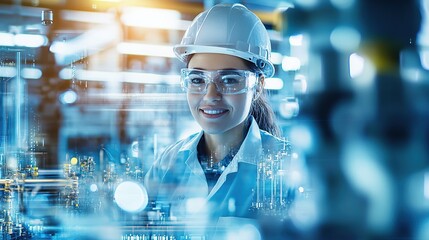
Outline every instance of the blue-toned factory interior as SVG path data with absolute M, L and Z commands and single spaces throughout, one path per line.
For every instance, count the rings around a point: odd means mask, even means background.
M 429 0 L 392 1 L 380 0 L 74 0 L 0 0 L 0 239 L 191 240 L 226 239 L 275 240 L 294 239 L 378 239 L 429 240 Z M 216 197 L 215 193 L 199 194 L 183 200 L 181 191 L 201 193 L 207 184 L 183 190 L 176 186 L 186 180 L 170 181 L 165 195 L 178 196 L 178 202 L 160 200 L 149 195 L 150 179 L 148 175 L 156 161 L 176 142 L 202 130 L 193 117 L 184 85 L 181 81 L 181 69 L 189 66 L 177 58 L 173 50 L 198 14 L 220 3 L 241 3 L 259 18 L 267 30 L 271 45 L 269 60 L 275 68 L 275 75 L 265 78 L 263 87 L 281 133 L 282 145 L 275 151 L 266 151 L 259 156 L 245 151 L 237 161 L 251 161 L 254 169 L 247 174 L 242 189 L 252 186 L 245 196 L 252 217 L 239 217 L 240 199 L 230 198 L 221 206 L 207 204 L 207 199 Z M 228 209 L 228 216 L 210 222 L 207 216 L 208 209 Z M 192 218 L 183 218 L 174 209 L 177 205 Z M 231 175 L 221 174 L 215 188 Z M 200 168 L 214 171 L 210 162 Z M 179 175 L 188 173 L 175 168 Z M 226 168 L 234 168 L 233 161 Z

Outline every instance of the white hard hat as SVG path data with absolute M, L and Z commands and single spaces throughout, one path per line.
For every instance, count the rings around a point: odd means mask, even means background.
M 274 65 L 270 62 L 271 46 L 270 39 L 267 30 L 259 18 L 253 13 L 241 4 L 219 4 L 201 13 L 195 18 L 190 26 L 185 33 L 180 44 L 174 47 L 174 52 L 179 59 L 184 62 L 188 61 L 189 56 L 196 53 L 215 53 L 231 55 L 247 60 L 253 63 L 263 72 L 266 77 L 272 77 L 274 74 Z

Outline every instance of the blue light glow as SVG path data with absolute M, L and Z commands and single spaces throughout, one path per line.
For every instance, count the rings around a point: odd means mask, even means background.
M 147 206 L 148 202 L 148 195 L 146 189 L 141 185 L 135 182 L 127 181 L 120 183 L 117 187 L 115 191 L 114 196 L 115 201 L 120 208 L 125 211 L 130 212 L 139 212 L 143 210 Z
M 75 91 L 71 90 L 67 90 L 59 96 L 59 99 L 62 104 L 72 104 L 76 102 L 78 98 L 77 93 Z

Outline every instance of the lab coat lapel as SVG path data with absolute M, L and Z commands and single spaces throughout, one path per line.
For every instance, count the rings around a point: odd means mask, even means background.
M 262 145 L 260 131 L 256 122 L 252 117 L 251 127 L 250 125 L 249 130 L 239 150 L 233 159 L 225 170 L 219 178 L 217 182 L 210 193 L 209 192 L 208 199 L 209 199 L 220 189 L 225 182 L 228 174 L 235 173 L 238 171 L 238 163 L 242 162 L 251 164 L 256 165 L 259 158 L 260 158 L 262 151 Z
M 203 135 L 202 131 L 194 137 L 186 144 L 182 147 L 181 151 L 188 151 L 189 155 L 188 155 L 186 160 L 185 161 L 187 167 L 192 173 L 197 178 L 189 178 L 188 183 L 190 185 L 192 185 L 197 184 L 193 181 L 198 181 L 198 186 L 205 186 L 205 188 L 200 191 L 205 192 L 205 196 L 207 196 L 208 192 L 208 190 L 206 178 L 202 168 L 198 160 L 197 153 L 197 146 L 200 140 Z

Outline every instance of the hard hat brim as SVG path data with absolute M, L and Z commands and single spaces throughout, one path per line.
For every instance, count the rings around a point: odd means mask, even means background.
M 224 54 L 233 56 L 238 57 L 253 63 L 258 67 L 258 62 L 262 61 L 264 63 L 264 67 L 259 69 L 264 73 L 265 77 L 273 77 L 275 70 L 274 65 L 270 62 L 259 56 L 258 55 L 236 50 L 232 48 L 225 46 L 212 46 L 190 45 L 177 45 L 173 47 L 173 51 L 180 61 L 187 63 L 191 55 L 198 53 L 207 53 Z

